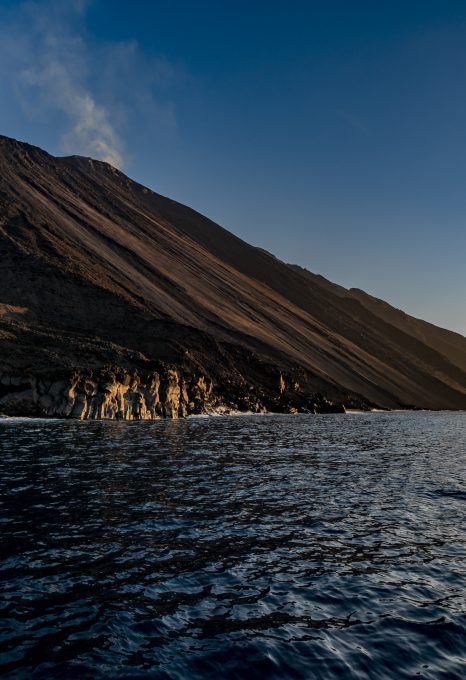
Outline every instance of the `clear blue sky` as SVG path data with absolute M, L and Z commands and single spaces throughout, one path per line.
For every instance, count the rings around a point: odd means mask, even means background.
M 48 0 L 24 3 L 0 0 L 0 132 L 38 145 L 55 154 L 78 153 L 108 158 L 137 180 L 204 213 L 249 242 L 264 247 L 286 261 L 298 263 L 345 286 L 362 288 L 417 316 L 466 335 L 466 2 L 451 0 L 408 0 L 232 1 Z

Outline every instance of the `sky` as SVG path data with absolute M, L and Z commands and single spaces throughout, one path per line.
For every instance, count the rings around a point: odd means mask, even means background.
M 40 0 L 25 2 L 0 0 L 0 133 L 35 144 L 55 155 L 81 154 L 107 160 L 152 189 L 191 206 L 250 243 L 265 248 L 286 262 L 297 263 L 344 286 L 361 288 L 411 314 L 466 335 L 466 3 L 462 0 L 311 0 L 305 1 L 216 0 Z

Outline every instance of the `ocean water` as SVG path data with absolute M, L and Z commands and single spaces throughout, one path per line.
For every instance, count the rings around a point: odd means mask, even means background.
M 466 678 L 466 413 L 417 412 L 305 416 L 264 416 L 204 418 L 159 422 L 78 422 L 11 419 L 0 421 L 0 529 L 1 533 L 0 676 L 5 679 L 104 678 L 208 679 L 358 678 Z

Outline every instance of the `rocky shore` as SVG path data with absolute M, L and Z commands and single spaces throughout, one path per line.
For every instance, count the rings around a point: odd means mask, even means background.
M 4 373 L 0 378 L 0 413 L 9 416 L 28 416 L 82 419 L 141 420 L 184 417 L 191 414 L 242 412 L 262 413 L 267 412 L 292 413 L 345 413 L 345 406 L 341 403 L 335 403 L 318 394 L 304 394 L 297 383 L 288 386 L 285 377 L 280 374 L 276 383 L 276 390 L 266 391 L 244 381 L 239 381 L 218 385 L 204 375 L 186 375 L 175 367 L 166 366 L 157 371 L 145 371 L 118 369 L 106 369 L 70 372 L 66 375 L 11 375 Z

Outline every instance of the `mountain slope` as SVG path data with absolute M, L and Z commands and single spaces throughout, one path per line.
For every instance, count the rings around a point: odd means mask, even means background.
M 230 374 L 260 397 L 273 383 L 292 400 L 293 389 L 303 400 L 316 392 L 347 403 L 370 403 L 389 408 L 410 405 L 426 408 L 466 408 L 466 338 L 410 317 L 359 291 L 344 289 L 300 268 L 285 264 L 263 250 L 254 248 L 196 212 L 139 185 L 105 163 L 79 157 L 55 158 L 35 147 L 0 136 L 0 324 L 3 370 L 31 374 L 69 368 L 150 366 L 160 361 L 208 376 L 219 393 L 239 389 L 227 386 Z

